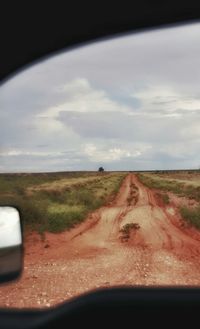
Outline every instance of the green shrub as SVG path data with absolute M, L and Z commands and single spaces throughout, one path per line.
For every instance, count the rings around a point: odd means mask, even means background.
M 72 227 L 78 223 L 82 220 L 83 220 L 86 214 L 86 210 L 84 209 L 72 209 L 74 208 L 63 211 L 58 211 L 50 212 L 48 215 L 48 223 L 47 230 L 50 232 L 56 233 L 61 232 Z
M 170 200 L 168 194 L 163 194 L 162 197 L 164 204 L 169 204 Z
M 134 229 L 134 230 L 138 230 L 140 227 L 141 226 L 137 223 L 129 223 L 125 224 L 121 229 L 120 232 L 121 232 L 126 235 L 130 235 L 130 231 Z
M 197 228 L 200 229 L 200 206 L 197 207 L 193 209 L 190 209 L 186 207 L 181 207 L 180 210 L 181 215 L 183 219 L 184 219 L 190 224 L 191 224 Z
M 62 192 L 64 191 L 57 189 L 59 190 L 54 189 L 56 190 L 52 189 L 54 190 L 47 190 L 39 191 L 37 194 L 41 196 L 41 198 L 45 198 L 48 199 L 53 202 L 57 202 L 61 203 L 65 202 L 66 198 L 66 196 L 65 192 Z

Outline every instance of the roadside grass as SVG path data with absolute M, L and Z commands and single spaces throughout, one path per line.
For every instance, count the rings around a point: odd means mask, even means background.
M 101 174 L 93 173 L 82 174 L 72 173 L 67 180 L 67 174 L 52 174 L 53 178 L 49 172 L 46 177 L 41 174 L 37 176 L 29 174 L 25 177 L 22 173 L 20 186 L 20 174 L 10 175 L 6 186 L 7 178 L 0 174 L 0 205 L 11 205 L 17 207 L 20 211 L 25 231 L 35 230 L 42 234 L 47 231 L 57 233 L 70 228 L 84 220 L 88 213 L 104 205 L 110 197 L 116 194 L 126 173 L 105 173 Z M 48 188 L 40 188 L 43 184 L 48 184 Z M 63 180 L 68 181 L 63 187 Z M 32 189 L 33 185 L 36 188 Z M 4 190 L 2 186 L 6 187 Z M 12 176 L 12 180 L 9 178 Z M 61 184 L 59 186 L 59 180 Z M 39 188 L 37 189 L 38 184 Z
M 193 209 L 190 209 L 186 207 L 181 207 L 180 210 L 181 215 L 183 219 L 184 219 L 190 224 L 194 226 L 198 229 L 200 229 L 200 206 L 197 207 Z
M 138 174 L 138 177 L 141 182 L 145 185 L 150 188 L 159 189 L 168 192 L 172 192 L 177 195 L 180 196 L 184 196 L 190 199 L 194 199 L 199 202 L 200 202 L 200 186 L 191 185 L 181 182 L 176 181 L 178 180 L 169 180 L 165 178 L 161 178 L 160 176 L 155 176 L 155 174 Z
M 166 179 L 171 180 L 177 180 L 178 182 L 182 182 L 186 184 L 197 186 L 200 186 L 200 170 L 195 170 L 197 171 L 187 171 L 181 172 L 183 171 L 171 172 L 164 172 L 161 174 L 157 174 L 156 176 Z
M 188 198 L 189 199 L 193 199 L 197 201 L 198 202 L 200 202 L 200 186 L 196 186 L 195 184 L 192 185 L 181 182 L 177 182 L 177 180 L 169 180 L 165 178 L 163 180 L 160 176 L 158 177 L 148 174 L 138 174 L 138 177 L 141 182 L 145 185 L 150 188 L 158 189 L 162 191 L 171 192 L 179 196 Z M 190 224 L 194 226 L 198 229 L 200 229 L 200 205 L 194 208 L 189 208 L 184 206 L 180 207 L 180 213 L 183 219 Z M 163 201 L 166 205 L 167 204 L 169 200 L 169 196 L 166 194 L 162 194 Z
M 84 219 L 87 213 L 87 208 L 82 205 L 70 205 L 72 206 L 66 205 L 62 205 L 58 204 L 58 205 L 54 204 L 48 208 L 48 220 L 46 224 L 46 230 L 52 232 L 57 233 L 73 227 Z
M 170 200 L 168 194 L 162 194 L 162 199 L 164 204 L 169 204 L 170 202 Z
M 100 175 L 98 174 L 94 175 L 92 175 L 76 177 L 66 178 L 61 178 L 61 179 L 50 182 L 48 182 L 32 186 L 31 186 L 27 188 L 27 192 L 32 193 L 40 191 L 52 191 L 56 193 L 63 192 L 64 190 L 68 190 L 74 186 L 78 186 L 78 187 L 86 185 L 91 182 L 98 180 L 100 180 Z M 102 174 L 104 178 L 107 174 Z
M 74 178 L 82 178 L 90 176 L 97 176 L 97 172 L 59 172 L 57 173 L 14 173 L 0 174 L 0 195 L 2 194 L 21 191 L 30 187 L 30 188 L 36 186 L 47 183 L 51 183 L 57 181 L 64 180 L 62 179 L 67 179 L 68 181 Z

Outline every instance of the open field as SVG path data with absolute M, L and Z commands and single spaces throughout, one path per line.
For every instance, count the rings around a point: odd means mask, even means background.
M 181 198 L 183 198 L 196 201 L 192 203 L 188 203 L 188 205 L 180 205 L 179 210 L 182 217 L 184 219 L 190 224 L 194 225 L 196 228 L 200 229 L 200 172 L 199 171 L 195 172 L 189 172 L 154 174 L 137 174 L 142 183 L 146 185 L 147 187 L 162 191 L 161 195 L 163 202 L 167 204 L 170 200 L 168 192 L 175 194 Z M 195 204 L 195 207 L 190 207 L 189 204 Z
M 200 285 L 200 233 L 196 230 L 182 227 L 179 222 L 179 213 L 177 207 L 159 204 L 155 191 L 142 184 L 134 174 L 128 174 L 122 182 L 116 197 L 103 206 L 95 210 L 86 220 L 70 230 L 58 234 L 46 233 L 46 241 L 41 241 L 36 234 L 32 234 L 26 238 L 25 268 L 22 278 L 18 282 L 6 285 L 0 289 L 0 305 L 16 307 L 49 307 L 87 291 L 101 287 L 105 287 L 121 285 L 147 286 L 152 285 Z
M 111 173 L 89 176 L 76 176 L 78 180 L 76 185 L 73 177 L 69 178 L 74 183 L 70 186 L 66 176 L 47 181 L 43 180 L 33 184 L 30 177 L 24 183 L 24 192 L 22 196 L 26 200 L 33 200 L 38 207 L 41 201 L 47 204 L 48 217 L 40 217 L 36 227 L 42 225 L 45 232 L 44 240 L 36 231 L 28 231 L 25 235 L 25 248 L 24 271 L 20 280 L 0 287 L 0 307 L 35 308 L 52 307 L 66 300 L 97 288 L 119 286 L 200 286 L 200 231 L 198 225 L 190 220 L 195 217 L 198 223 L 200 219 L 196 213 L 199 203 L 195 185 L 191 188 L 192 194 L 188 195 L 188 186 L 185 182 L 180 191 L 177 176 L 173 181 L 156 174 Z M 7 196 L 16 193 L 13 184 L 11 189 L 7 189 Z M 29 220 L 25 224 L 33 228 L 33 223 Z M 84 217 L 76 217 L 80 213 Z
M 176 173 L 177 174 L 170 173 L 172 174 L 158 174 L 154 173 L 152 174 L 146 173 L 144 174 L 138 174 L 139 179 L 147 186 L 150 188 L 160 189 L 160 190 L 173 192 L 174 193 L 180 196 L 184 196 L 191 199 L 194 199 L 199 202 L 200 200 L 200 173 L 191 174 L 189 175 L 181 173 L 180 176 Z M 182 178 L 185 177 L 185 179 Z
M 170 181 L 176 181 L 181 183 L 181 182 L 187 185 L 192 185 L 196 187 L 200 186 L 200 170 L 196 170 L 198 171 L 188 171 L 182 172 L 184 171 L 174 172 L 168 172 L 161 174 L 155 174 L 155 178 L 156 177 L 169 180 Z
M 53 232 L 59 232 L 72 227 L 83 220 L 89 212 L 101 206 L 108 201 L 108 198 L 113 197 L 118 189 L 125 174 L 121 173 L 76 173 L 21 174 L 0 175 L 0 204 L 5 205 L 12 205 L 18 207 L 21 213 L 25 230 L 36 230 L 42 233 L 46 231 Z

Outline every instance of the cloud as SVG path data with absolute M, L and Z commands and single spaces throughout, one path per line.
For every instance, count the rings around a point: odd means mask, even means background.
M 190 95 L 186 95 L 174 90 L 166 85 L 154 85 L 147 88 L 144 88 L 133 94 L 132 96 L 137 98 L 140 102 L 143 114 L 159 114 L 163 117 L 164 116 L 180 116 L 184 114 L 188 111 L 189 112 L 193 111 L 194 112 L 200 112 L 200 99 L 196 99 Z
M 2 152 L 0 152 L 0 157 L 16 157 L 23 156 L 40 157 L 45 157 L 52 156 L 56 157 L 61 155 L 63 153 L 59 152 L 50 152 L 52 153 L 46 152 L 40 152 L 28 151 L 18 150 L 14 149 L 16 150 L 10 150 Z
M 86 144 L 83 151 L 86 156 L 88 156 L 91 161 L 96 162 L 100 162 L 105 163 L 107 162 L 118 161 L 125 158 L 133 158 L 141 155 L 141 151 L 137 150 L 133 151 L 131 151 L 127 149 L 123 149 L 115 147 L 116 148 L 109 148 L 107 149 L 106 147 L 102 148 L 98 148 L 93 144 Z
M 88 45 L 50 58 L 22 72 L 2 86 L 0 90 L 0 171 L 46 171 L 69 170 L 96 170 L 97 166 L 106 164 L 107 169 L 119 170 L 200 167 L 200 89 L 200 76 L 199 72 L 200 62 L 200 23 L 180 27 L 143 32 Z
M 126 112 L 130 110 L 126 106 L 119 104 L 115 101 L 111 100 L 104 90 L 99 90 L 92 87 L 88 80 L 84 78 L 77 78 L 64 85 L 60 89 L 65 95 L 65 102 L 53 107 L 50 107 L 46 110 L 38 114 L 37 113 L 37 117 L 42 118 L 42 117 L 50 119 L 51 118 L 58 118 L 60 113 L 63 112 L 93 113 L 100 112 Z

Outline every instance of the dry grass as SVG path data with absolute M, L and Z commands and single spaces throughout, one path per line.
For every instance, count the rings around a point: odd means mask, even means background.
M 161 193 L 159 193 L 162 197 L 165 204 L 169 204 L 169 198 L 166 192 L 163 195 L 163 191 L 167 192 L 171 192 L 181 197 L 186 197 L 187 199 L 191 199 L 196 200 L 199 204 L 196 208 L 180 207 L 180 213 L 183 219 L 187 222 L 199 229 L 200 229 L 200 195 L 199 174 L 197 173 L 187 173 L 183 177 L 183 173 L 177 174 L 179 173 L 173 174 L 171 173 L 169 178 L 169 174 L 158 175 L 154 174 L 137 174 L 142 183 L 150 188 L 153 188 L 157 190 L 161 190 Z M 181 179 L 184 177 L 186 178 L 187 175 L 187 179 Z M 174 178 L 172 178 L 174 174 Z M 190 176 L 190 181 L 189 179 Z
M 81 177 L 68 179 L 68 178 L 57 180 L 56 180 L 52 182 L 44 183 L 40 185 L 32 186 L 28 187 L 27 190 L 29 192 L 48 191 L 62 191 L 69 188 L 74 187 L 79 187 L 91 182 L 98 181 L 100 180 L 99 175 L 97 175 L 90 177 L 91 176 L 85 177 Z
M 0 179 L 3 183 L 5 189 L 0 189 L 0 205 L 11 205 L 15 206 L 21 211 L 22 219 L 25 229 L 29 230 L 36 230 L 42 233 L 46 231 L 55 232 L 59 232 L 72 227 L 81 221 L 84 220 L 89 212 L 105 204 L 110 197 L 116 193 L 125 175 L 121 173 L 103 173 L 97 174 L 91 173 L 69 174 L 68 178 L 66 173 L 61 175 L 48 173 L 47 175 L 39 174 L 36 177 L 34 173 L 26 176 L 22 174 L 12 175 L 8 177 L 8 175 L 1 175 Z
M 168 191 L 178 195 L 178 196 L 182 196 L 186 197 L 190 199 L 193 199 L 199 202 L 200 202 L 200 186 L 197 184 L 192 184 L 190 181 L 184 182 L 177 179 L 167 178 L 166 178 L 164 174 L 163 176 L 155 174 L 138 174 L 138 177 L 142 183 L 150 188 L 159 189 L 163 191 Z

